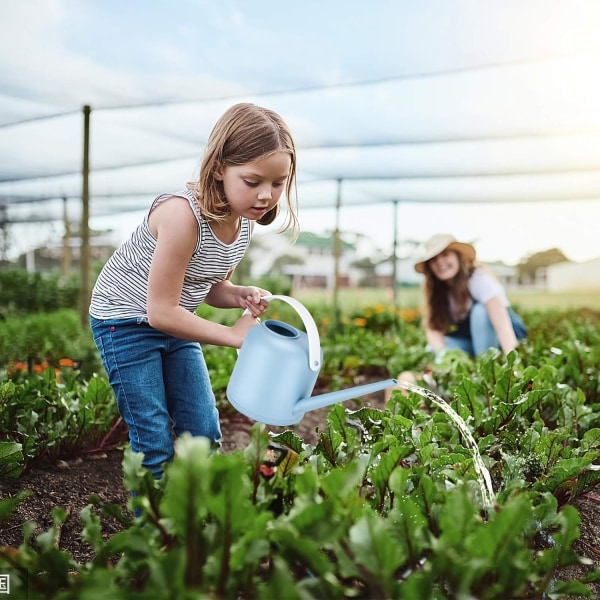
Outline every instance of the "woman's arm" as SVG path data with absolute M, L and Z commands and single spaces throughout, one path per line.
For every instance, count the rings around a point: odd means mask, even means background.
M 425 332 L 428 344 L 433 352 L 436 353 L 443 349 L 445 345 L 445 336 L 442 332 L 426 328 Z
M 515 349 L 518 343 L 512 324 L 508 310 L 499 297 L 496 296 L 490 299 L 485 305 L 488 314 L 491 322 L 496 332 L 502 351 L 506 354 Z
M 184 198 L 172 197 L 154 209 L 150 216 L 150 228 L 157 241 L 150 269 L 148 286 L 147 309 L 149 322 L 152 327 L 178 338 L 211 344 L 239 348 L 247 332 L 256 322 L 254 315 L 245 315 L 230 327 L 198 317 L 179 305 L 186 270 L 196 245 L 198 232 L 196 220 L 188 203 Z

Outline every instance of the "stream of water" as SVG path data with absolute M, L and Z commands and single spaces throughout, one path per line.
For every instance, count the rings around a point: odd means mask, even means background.
M 474 467 L 477 474 L 483 502 L 487 509 L 493 505 L 495 496 L 489 471 L 483 462 L 476 442 L 471 432 L 466 423 L 447 402 L 428 389 L 423 388 L 412 383 L 399 380 L 398 385 L 408 390 L 416 393 L 432 402 L 446 413 L 457 426 L 471 448 L 473 455 Z

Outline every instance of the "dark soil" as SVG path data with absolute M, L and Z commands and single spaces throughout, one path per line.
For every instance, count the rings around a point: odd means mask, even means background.
M 80 511 L 89 504 L 90 495 L 98 495 L 104 502 L 119 504 L 127 511 L 128 494 L 123 487 L 122 466 L 123 452 L 115 446 L 109 449 L 34 469 L 17 480 L 0 480 L 0 499 L 15 495 L 22 490 L 31 490 L 31 495 L 21 503 L 16 511 L 8 520 L 0 524 L 0 546 L 17 547 L 23 542 L 22 526 L 25 521 L 34 521 L 38 526 L 34 536 L 48 529 L 52 524 L 51 510 L 58 505 L 66 510 L 69 516 L 61 529 L 58 544 L 60 548 L 71 553 L 74 559 L 81 564 L 93 559 L 93 551 L 81 538 L 82 525 L 79 516 Z M 582 518 L 580 539 L 575 543 L 576 552 L 592 561 L 594 567 L 600 567 L 600 489 L 579 499 L 574 503 Z M 229 452 L 246 448 L 250 440 L 250 433 L 253 422 L 231 408 L 221 413 L 221 425 L 223 436 L 223 452 Z M 300 423 L 291 427 L 267 427 L 276 434 L 290 428 L 307 443 L 316 444 L 317 432 L 324 429 L 329 408 L 307 412 Z M 362 404 L 381 408 L 384 404 L 384 392 L 362 397 Z M 108 517 L 102 517 L 104 535 L 109 537 L 121 529 L 121 525 Z M 579 566 L 570 570 L 571 578 L 581 577 L 590 567 Z M 592 598 L 600 598 L 600 583 L 592 588 Z M 350 402 L 346 402 L 347 408 L 359 408 Z

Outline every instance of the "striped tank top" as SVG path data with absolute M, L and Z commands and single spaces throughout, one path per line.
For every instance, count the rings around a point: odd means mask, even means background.
M 157 197 L 142 222 L 114 253 L 107 262 L 100 273 L 94 286 L 89 311 L 90 315 L 101 320 L 110 319 L 147 318 L 147 291 L 150 267 L 157 240 L 151 233 L 149 227 L 149 214 L 157 206 L 171 196 L 180 196 L 188 200 L 198 222 L 198 237 L 196 246 L 184 277 L 183 287 L 179 305 L 193 313 L 204 300 L 213 285 L 224 280 L 228 273 L 234 269 L 244 256 L 251 239 L 251 224 L 248 219 L 242 218 L 237 239 L 232 244 L 226 244 L 219 240 L 200 213 L 191 191 L 186 189 L 172 194 L 162 194 Z

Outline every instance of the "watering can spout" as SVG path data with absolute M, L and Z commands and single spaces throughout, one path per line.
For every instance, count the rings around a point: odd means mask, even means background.
M 321 408 L 345 401 L 393 387 L 398 385 L 397 379 L 390 379 L 336 391 L 324 394 L 304 398 L 297 402 L 293 410 L 294 417 L 302 418 L 305 412 Z

